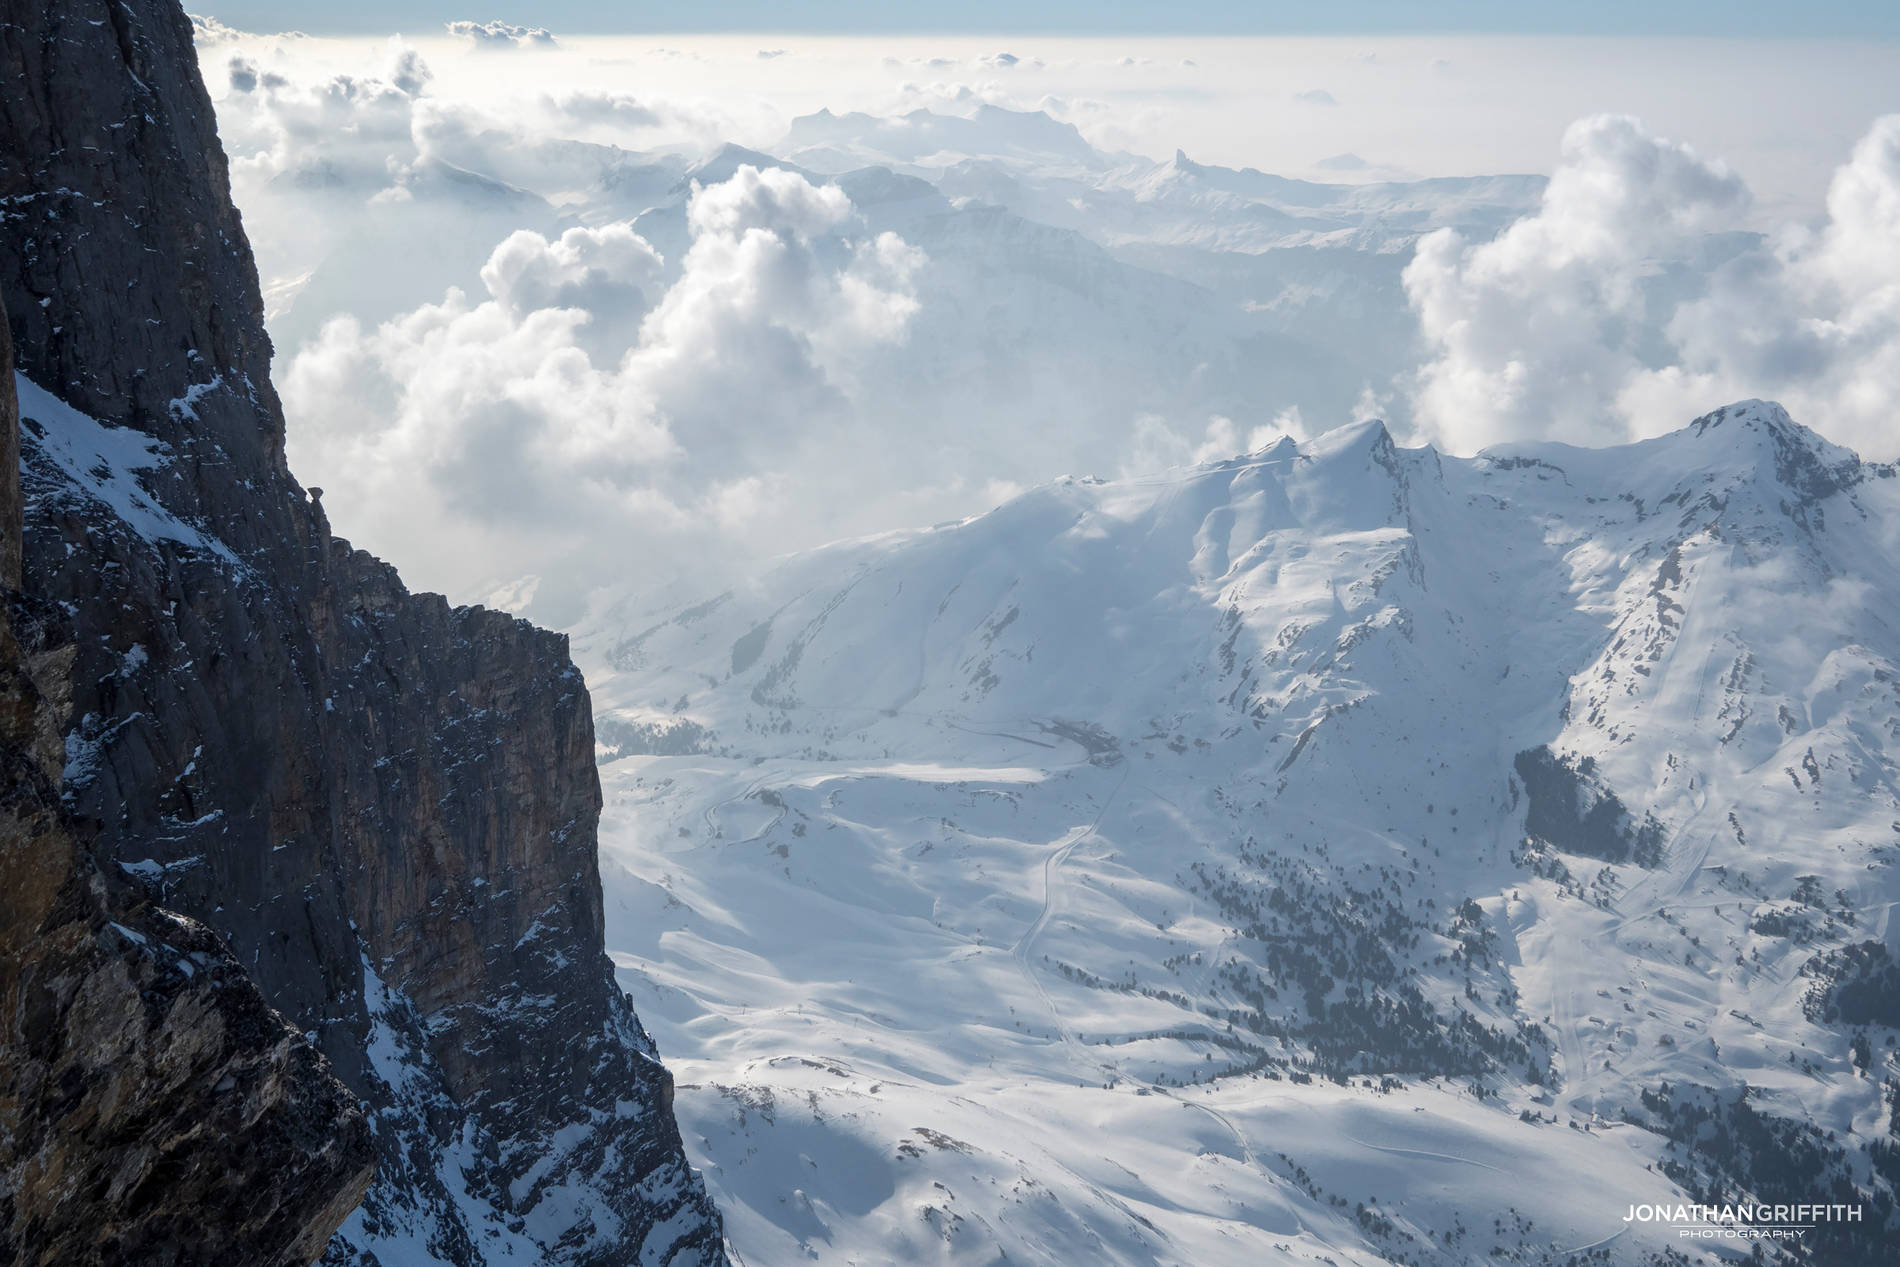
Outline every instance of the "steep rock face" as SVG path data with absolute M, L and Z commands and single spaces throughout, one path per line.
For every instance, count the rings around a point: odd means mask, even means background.
M 65 795 L 100 865 L 218 931 L 261 988 L 370 1107 L 379 1177 L 328 1253 L 333 1262 L 723 1262 L 718 1219 L 684 1160 L 671 1112 L 671 1084 L 604 957 L 594 832 L 599 806 L 588 695 L 561 638 L 495 613 L 407 593 L 390 568 L 332 538 L 315 493 L 306 496 L 287 472 L 257 288 L 182 12 L 171 1 L 30 0 L 0 30 L 0 283 L 14 316 L 22 398 L 27 584 L 56 602 L 49 637 L 74 647 Z
M 0 1057 L 0 1256 L 15 1263 L 196 1262 L 221 1257 L 272 1265 L 310 1263 L 363 1194 L 374 1168 L 366 1120 L 325 1062 L 264 999 L 222 942 L 203 925 L 113 889 L 75 838 L 58 794 L 71 648 L 30 650 L 14 632 L 38 633 L 32 600 L 19 594 L 20 508 L 17 466 L 0 471 L 0 569 L 6 597 L 0 609 Z M 18 429 L 10 341 L 0 322 L 0 452 L 18 454 Z

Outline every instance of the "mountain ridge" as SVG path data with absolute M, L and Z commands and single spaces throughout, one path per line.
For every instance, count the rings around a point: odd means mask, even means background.
M 844 1258 L 922 1253 L 900 1212 L 934 1207 L 950 1261 L 1061 1261 L 1045 1247 L 1086 1235 L 1104 1262 L 1208 1261 L 1243 1251 L 1291 1261 L 1538 1262 L 1586 1246 L 1613 1263 L 1672 1262 L 1673 1230 L 1623 1224 L 1628 1205 L 1662 1198 L 1859 1202 L 1867 1224 L 1819 1229 L 1786 1262 L 1876 1262 L 1895 1214 L 1889 1166 L 1898 1014 L 1878 1002 L 1893 931 L 1900 584 L 1881 546 L 1900 522 L 1891 469 L 1863 463 L 1765 403 L 1740 402 L 1659 438 L 1604 451 L 1524 444 L 1463 459 L 1399 445 L 1376 420 L 1149 478 L 1058 480 L 967 521 L 791 557 L 715 602 L 657 610 L 597 608 L 573 635 L 615 746 L 602 754 L 609 939 L 624 982 L 681 1068 L 680 1110 L 720 1203 L 745 1243 Z M 876 1177 L 869 1200 L 811 1178 L 797 1216 L 764 1198 L 822 1144 Z M 796 928 L 836 927 L 841 946 L 802 946 Z M 904 1145 L 912 1126 L 963 1146 Z

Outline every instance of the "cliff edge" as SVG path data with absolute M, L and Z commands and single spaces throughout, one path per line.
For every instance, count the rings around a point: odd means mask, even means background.
M 36 597 L 35 646 L 65 648 L 59 785 L 34 786 L 95 872 L 81 887 L 149 912 L 158 932 L 124 926 L 170 952 L 230 955 L 211 976 L 236 991 L 252 984 L 292 1028 L 279 1035 L 287 1068 L 331 1069 L 366 1110 L 377 1178 L 325 1252 L 326 1263 L 724 1263 L 718 1217 L 686 1162 L 672 1115 L 670 1081 L 604 954 L 595 832 L 600 802 L 588 694 L 561 637 L 498 613 L 408 593 L 390 568 L 332 536 L 320 505 L 288 472 L 258 288 L 183 12 L 174 1 L 25 0 L 0 27 L 0 283 L 19 364 L 23 589 Z M 318 1144 L 348 1159 L 351 1107 L 342 1104 Z M 6 935 L 39 946 L 27 915 L 8 908 Z M 232 1218 L 248 1210 L 256 1191 L 235 1167 Z M 93 1201 L 72 1191 L 53 1203 L 71 1214 Z

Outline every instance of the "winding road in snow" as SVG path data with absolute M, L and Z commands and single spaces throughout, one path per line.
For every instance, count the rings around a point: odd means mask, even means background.
M 1059 1036 L 1073 1057 L 1119 1079 L 1129 1077 L 1116 1065 L 1093 1058 L 1069 1029 L 1041 981 L 1030 957 L 1031 949 L 1050 923 L 1056 908 L 1057 885 L 1062 867 L 1075 850 L 1096 833 L 1107 811 L 1124 789 L 1129 775 L 1126 770 L 1092 822 L 1074 829 L 1052 847 L 1042 862 L 1042 905 L 1037 917 L 1011 949 L 1011 954 L 1043 1003 Z M 1177 1093 L 1172 1089 L 1138 1079 L 1132 1079 L 1148 1090 L 1209 1115 L 1233 1137 L 1245 1166 L 1261 1170 L 1258 1158 L 1245 1135 L 1223 1111 Z
M 1046 929 L 1054 914 L 1060 869 L 1077 847 L 1095 834 L 1109 808 L 1119 796 L 1127 781 L 1128 773 L 1125 768 L 1122 777 L 1102 803 L 1094 819 L 1085 826 L 1079 826 L 1053 845 L 1042 864 L 1042 902 L 1037 918 L 1012 947 L 1010 953 L 1044 1005 L 1058 1034 L 1072 1055 L 1089 1063 L 1100 1064 L 1088 1058 L 1079 1041 L 1069 1030 L 1035 970 L 1030 957 L 1034 944 Z

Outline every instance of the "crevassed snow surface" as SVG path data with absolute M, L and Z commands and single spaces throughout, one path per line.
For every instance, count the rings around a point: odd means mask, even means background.
M 1659 440 L 1602 452 L 1527 445 L 1462 461 L 1396 447 L 1376 422 L 1141 481 L 1059 481 L 971 521 L 791 556 L 740 589 L 665 611 L 603 601 L 574 636 L 602 720 L 607 934 L 621 979 L 678 1077 L 681 1126 L 747 1263 L 1541 1262 L 1585 1246 L 1616 1262 L 1728 1253 L 1622 1217 L 1630 1204 L 1687 1198 L 1660 1170 L 1668 1141 L 1641 1097 L 1666 1082 L 1750 1093 L 1756 1109 L 1853 1142 L 1886 1130 L 1881 1076 L 1855 1068 L 1846 1034 L 1804 1011 L 1815 955 L 1889 933 L 1895 883 L 1896 481 L 1752 401 Z M 1632 849 L 1526 837 L 1531 788 L 1515 760 L 1545 746 L 1596 796 L 1618 799 Z

